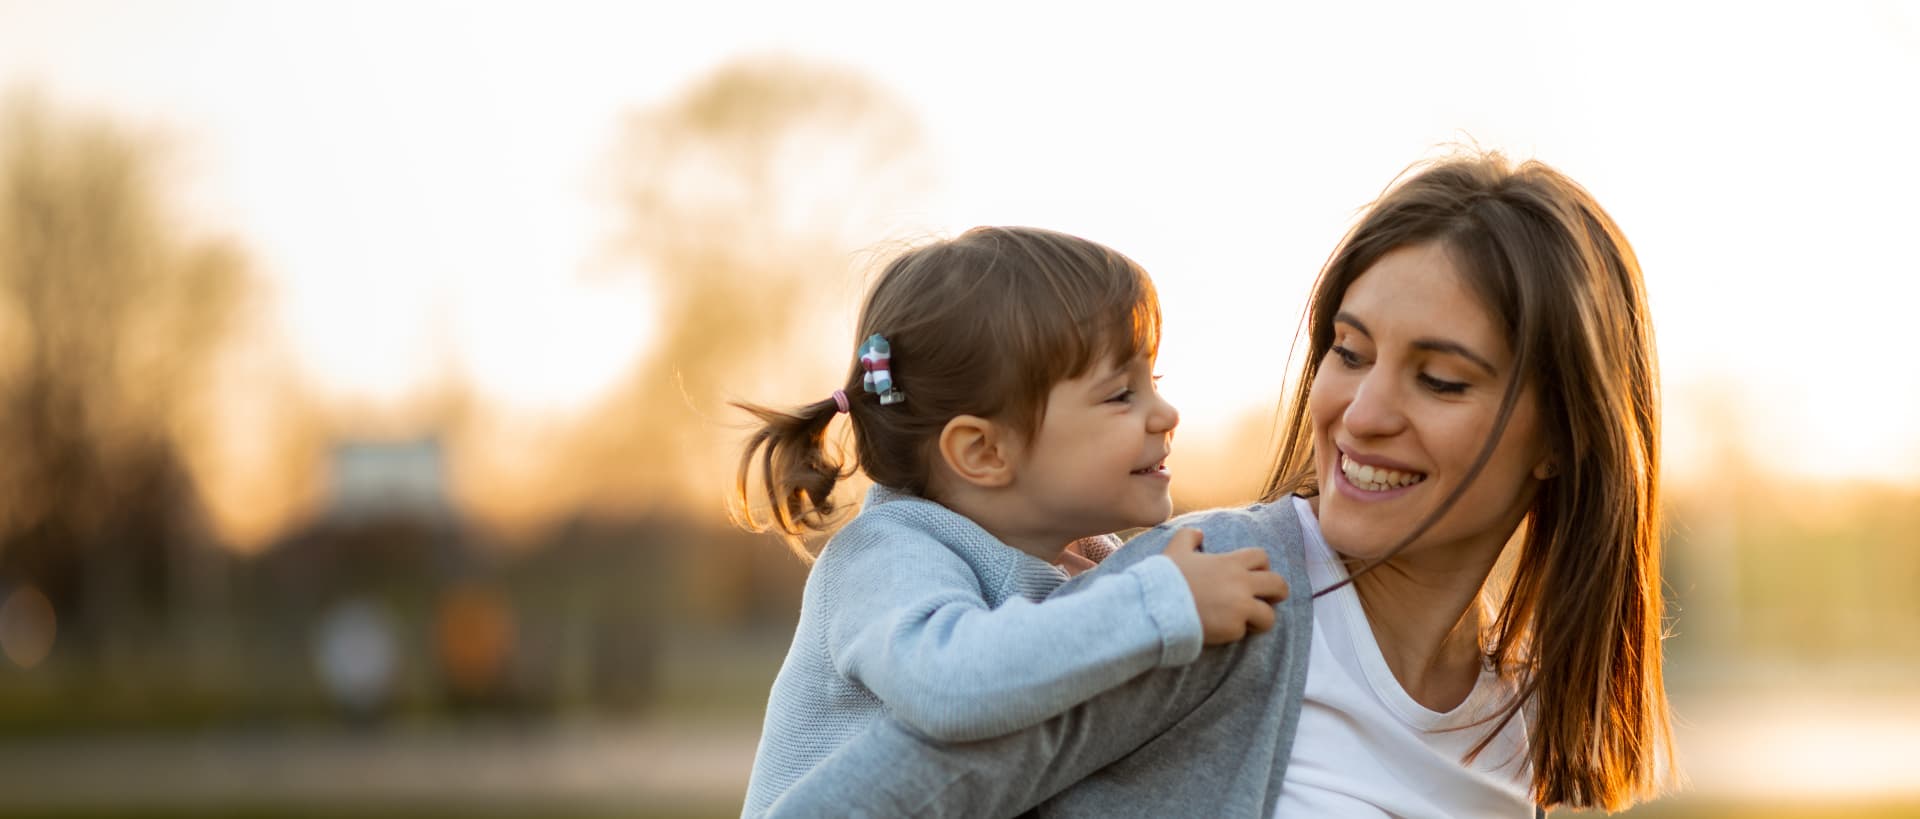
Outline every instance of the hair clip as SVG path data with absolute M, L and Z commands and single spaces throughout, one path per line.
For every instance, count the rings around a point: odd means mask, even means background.
M 860 348 L 859 359 L 865 371 L 863 385 L 866 392 L 878 394 L 881 405 L 888 405 L 903 402 L 906 396 L 902 391 L 894 388 L 890 365 L 890 343 L 882 336 L 874 333 Z

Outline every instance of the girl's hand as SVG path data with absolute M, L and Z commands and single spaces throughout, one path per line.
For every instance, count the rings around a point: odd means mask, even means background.
M 1223 554 L 1208 554 L 1201 551 L 1203 535 L 1200 530 L 1188 528 L 1177 531 L 1163 552 L 1182 572 L 1194 598 L 1202 626 L 1204 644 L 1213 645 L 1238 641 L 1248 634 L 1267 631 L 1274 625 L 1276 616 L 1273 606 L 1287 598 L 1289 591 L 1285 578 L 1269 570 L 1268 556 L 1263 549 L 1246 548 Z

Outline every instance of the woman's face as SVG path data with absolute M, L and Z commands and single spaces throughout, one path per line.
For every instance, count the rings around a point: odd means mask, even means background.
M 1388 252 L 1349 286 L 1333 321 L 1333 341 L 1313 381 L 1309 399 L 1320 488 L 1317 512 L 1322 530 L 1332 548 L 1345 556 L 1364 559 L 1380 557 L 1409 534 L 1463 481 L 1493 426 L 1511 370 L 1510 346 L 1496 319 L 1471 291 L 1443 245 L 1425 242 Z M 1498 552 L 1523 517 L 1548 460 L 1533 388 L 1524 388 L 1491 459 L 1457 503 L 1404 552 L 1402 556 L 1455 554 L 1477 560 Z

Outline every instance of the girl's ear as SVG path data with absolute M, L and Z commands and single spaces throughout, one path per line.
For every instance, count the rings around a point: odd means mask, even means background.
M 1549 457 L 1539 462 L 1533 470 L 1532 475 L 1535 479 L 1543 481 L 1554 477 L 1557 473 L 1557 468 L 1553 459 Z
M 1010 437 L 1005 429 L 990 420 L 971 415 L 962 415 L 949 420 L 938 438 L 938 448 L 941 459 L 957 478 L 973 486 L 981 488 L 1001 488 L 1011 483 L 1014 476 Z

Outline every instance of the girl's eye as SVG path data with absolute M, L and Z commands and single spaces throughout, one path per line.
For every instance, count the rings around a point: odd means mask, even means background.
M 1106 402 L 1127 402 L 1133 397 L 1134 392 L 1131 388 L 1121 390 L 1108 398 Z
M 1464 392 L 1469 385 L 1464 382 L 1457 382 L 1440 379 L 1423 373 L 1418 376 L 1419 381 L 1431 391 L 1442 394 L 1456 394 Z
M 1357 368 L 1361 365 L 1361 360 L 1358 354 L 1347 348 L 1336 344 L 1330 347 L 1329 352 L 1338 357 L 1344 366 L 1350 369 Z

